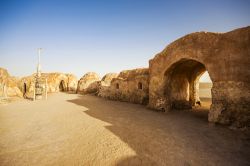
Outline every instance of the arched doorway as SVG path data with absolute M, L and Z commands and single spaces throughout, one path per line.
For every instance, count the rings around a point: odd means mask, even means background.
M 27 86 L 25 82 L 23 85 L 23 95 L 25 98 L 27 90 Z
M 141 90 L 143 89 L 143 85 L 140 81 L 138 84 L 138 89 Z
M 62 92 L 66 91 L 65 81 L 63 80 L 61 80 L 59 86 L 59 91 Z
M 199 95 L 198 93 L 200 101 L 199 105 L 201 109 L 202 108 L 209 109 L 211 105 L 212 101 L 212 97 L 211 90 L 213 85 L 209 75 L 207 71 L 199 78 Z
M 119 89 L 119 85 L 120 84 L 116 83 L 116 89 Z
M 169 67 L 165 73 L 165 90 L 164 95 L 166 98 L 167 103 L 166 104 L 172 109 L 191 109 L 197 106 L 201 106 L 202 103 L 200 99 L 199 92 L 199 81 L 201 76 L 207 71 L 205 65 L 195 60 L 189 59 L 182 59 L 177 62 L 173 64 Z
M 197 79 L 201 74 L 207 70 L 212 81 L 212 103 L 209 112 L 208 121 L 210 122 L 224 124 L 233 124 L 239 126 L 245 126 L 249 125 L 250 120 L 249 112 L 250 108 L 249 85 L 250 76 L 249 67 L 249 53 L 247 50 L 250 42 L 249 38 L 243 38 L 249 35 L 249 27 L 247 27 L 222 34 L 220 33 L 208 33 L 200 32 L 189 34 L 168 45 L 165 49 L 157 54 L 154 58 L 149 61 L 149 102 L 148 107 L 158 110 L 165 110 L 167 111 L 177 107 L 182 108 L 190 108 L 194 105 L 197 98 L 196 94 L 197 84 Z

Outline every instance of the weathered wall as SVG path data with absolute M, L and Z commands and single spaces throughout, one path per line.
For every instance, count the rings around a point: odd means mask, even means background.
M 44 77 L 47 78 L 48 88 L 48 92 L 59 92 L 60 90 L 60 83 L 64 84 L 63 85 L 63 89 L 61 89 L 61 91 L 65 91 L 76 92 L 77 86 L 77 81 L 78 83 L 76 76 L 75 76 L 72 74 L 54 73 L 47 73 L 49 74 L 44 74 Z
M 105 88 L 105 93 L 99 93 L 99 96 L 105 97 L 114 100 L 126 101 L 134 103 L 145 104 L 149 103 L 148 102 L 148 69 L 136 69 L 132 70 L 127 70 L 123 71 L 116 77 L 112 79 L 109 87 Z M 141 90 L 138 86 L 140 82 L 141 86 Z
M 47 87 L 48 93 L 55 92 L 59 92 L 60 90 L 60 85 L 62 82 L 63 87 L 62 91 L 65 91 L 76 92 L 77 86 L 77 81 L 78 83 L 76 76 L 72 75 L 72 74 L 54 73 L 42 73 L 41 78 L 42 76 L 44 83 L 44 87 L 45 85 L 45 79 L 47 79 Z M 19 89 L 24 93 L 25 83 L 26 85 L 26 91 L 27 95 L 31 97 L 34 89 L 35 74 L 33 74 L 33 75 L 21 78 L 18 84 L 19 85 Z
M 97 93 L 99 88 L 99 81 L 101 80 L 98 74 L 97 74 L 93 72 L 89 72 L 85 74 L 78 82 L 77 93 L 83 94 L 92 93 Z
M 212 92 L 212 103 L 208 120 L 212 122 L 218 122 L 224 124 L 230 124 L 234 123 L 239 126 L 250 125 L 250 43 L 250 27 L 246 27 L 222 34 L 201 32 L 189 34 L 177 40 L 168 46 L 160 53 L 156 55 L 154 59 L 150 60 L 149 65 L 150 80 L 149 87 L 149 107 L 156 109 L 161 109 L 170 110 L 172 106 L 179 102 L 182 107 L 184 101 L 190 102 L 190 95 L 185 101 L 184 98 L 188 95 L 183 93 L 190 93 L 194 88 L 196 79 L 204 71 L 203 66 L 207 70 L 213 83 Z M 175 92 L 173 91 L 171 87 L 177 88 Z M 180 85 L 172 86 L 176 83 Z
M 143 104 L 148 104 L 148 106 L 155 109 L 168 111 L 172 109 L 183 109 L 192 108 L 199 100 L 199 94 L 198 81 L 200 76 L 207 70 L 213 83 L 212 92 L 212 104 L 209 113 L 208 121 L 213 122 L 217 122 L 223 124 L 235 124 L 240 127 L 245 126 L 250 126 L 250 31 L 250 27 L 246 27 L 226 33 L 216 33 L 198 32 L 187 35 L 179 39 L 167 46 L 164 50 L 149 61 L 149 69 L 138 69 L 122 71 L 118 76 L 114 74 L 108 75 L 101 80 L 99 76 L 95 73 L 87 73 L 77 82 L 75 76 L 56 73 L 43 74 L 43 77 L 48 77 L 49 92 L 56 92 L 60 90 L 60 84 L 63 80 L 63 89 L 73 91 L 77 90 L 78 93 L 97 93 L 99 96 L 111 99 Z M 21 95 L 16 86 L 16 80 L 10 77 L 4 70 L 0 71 L 0 88 L 6 80 L 9 87 L 8 91 L 9 95 Z M 22 78 L 19 82 L 19 87 L 23 92 L 24 83 L 26 84 L 28 92 L 32 91 L 33 75 L 28 77 Z M 143 88 L 138 88 L 140 83 Z
M 76 93 L 78 84 L 78 80 L 76 76 L 72 74 L 66 74 L 67 78 L 68 78 L 67 81 L 67 91 L 70 92 Z
M 18 81 L 18 79 L 14 77 L 11 77 L 6 69 L 0 68 L 0 97 L 22 97 L 22 94 L 18 87 L 17 83 Z M 4 93 L 5 90 L 5 94 Z M 5 86 L 5 89 L 4 88 Z
M 103 77 L 99 83 L 98 91 L 97 95 L 100 97 L 106 98 L 110 98 L 111 94 L 111 82 L 113 79 L 118 77 L 118 74 L 116 73 L 109 73 L 107 74 Z

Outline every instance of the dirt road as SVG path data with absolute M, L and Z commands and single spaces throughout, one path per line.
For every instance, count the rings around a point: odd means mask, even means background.
M 0 105 L 0 165 L 70 165 L 183 165 L 250 165 L 250 140 L 246 133 L 239 131 L 231 130 L 226 127 L 210 125 L 207 121 L 207 112 L 174 111 L 167 113 L 161 113 L 150 110 L 143 106 L 121 102 L 111 101 L 89 95 L 83 96 L 75 94 L 69 94 L 59 93 L 50 95 L 47 101 L 42 100 L 33 102 L 25 100 L 19 101 L 5 105 Z

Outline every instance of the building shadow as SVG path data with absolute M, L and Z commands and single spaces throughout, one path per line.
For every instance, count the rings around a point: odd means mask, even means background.
M 67 101 L 75 104 L 89 108 L 85 113 L 94 118 L 112 124 L 105 127 L 136 152 L 136 156 L 125 157 L 117 161 L 116 165 L 246 165 L 250 164 L 249 153 L 250 155 L 250 150 L 249 135 L 246 134 L 240 131 L 229 130 L 227 127 L 211 125 L 207 122 L 207 112 L 197 111 L 173 111 L 166 113 L 158 112 L 148 109 L 144 106 L 123 102 L 108 100 L 89 95 L 79 95 L 78 99 L 69 100 Z

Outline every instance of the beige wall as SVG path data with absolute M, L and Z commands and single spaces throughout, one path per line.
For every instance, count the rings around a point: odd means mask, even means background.
M 250 27 L 239 29 L 224 34 L 200 32 L 187 35 L 177 40 L 169 45 L 160 53 L 156 55 L 154 59 L 150 60 L 149 71 L 150 75 L 149 82 L 149 107 L 156 109 L 164 109 L 167 111 L 171 109 L 174 103 L 180 101 L 173 97 L 174 95 L 180 98 L 178 95 L 182 94 L 186 96 L 184 89 L 187 89 L 187 84 L 190 87 L 195 86 L 196 79 L 199 75 L 199 72 L 205 72 L 199 69 L 199 63 L 202 64 L 208 72 L 213 83 L 212 92 L 212 105 L 209 114 L 209 121 L 227 124 L 237 123 L 238 126 L 245 125 L 245 123 L 249 123 L 250 118 L 249 114 L 250 106 L 250 35 Z M 179 78 L 179 83 L 175 81 L 177 91 L 173 93 L 172 88 L 173 81 L 178 80 L 172 78 Z M 195 63 L 189 64 L 190 60 Z M 177 71 L 182 68 L 182 72 Z
M 136 69 L 132 70 L 129 70 L 123 71 L 119 74 L 117 78 L 112 78 L 110 86 L 103 85 L 102 84 L 99 92 L 99 96 L 114 100 L 126 101 L 129 102 L 143 104 L 147 104 L 148 102 L 148 69 Z M 142 85 L 142 89 L 139 89 L 138 84 L 141 83 Z M 119 89 L 117 88 L 117 84 L 119 85 Z

